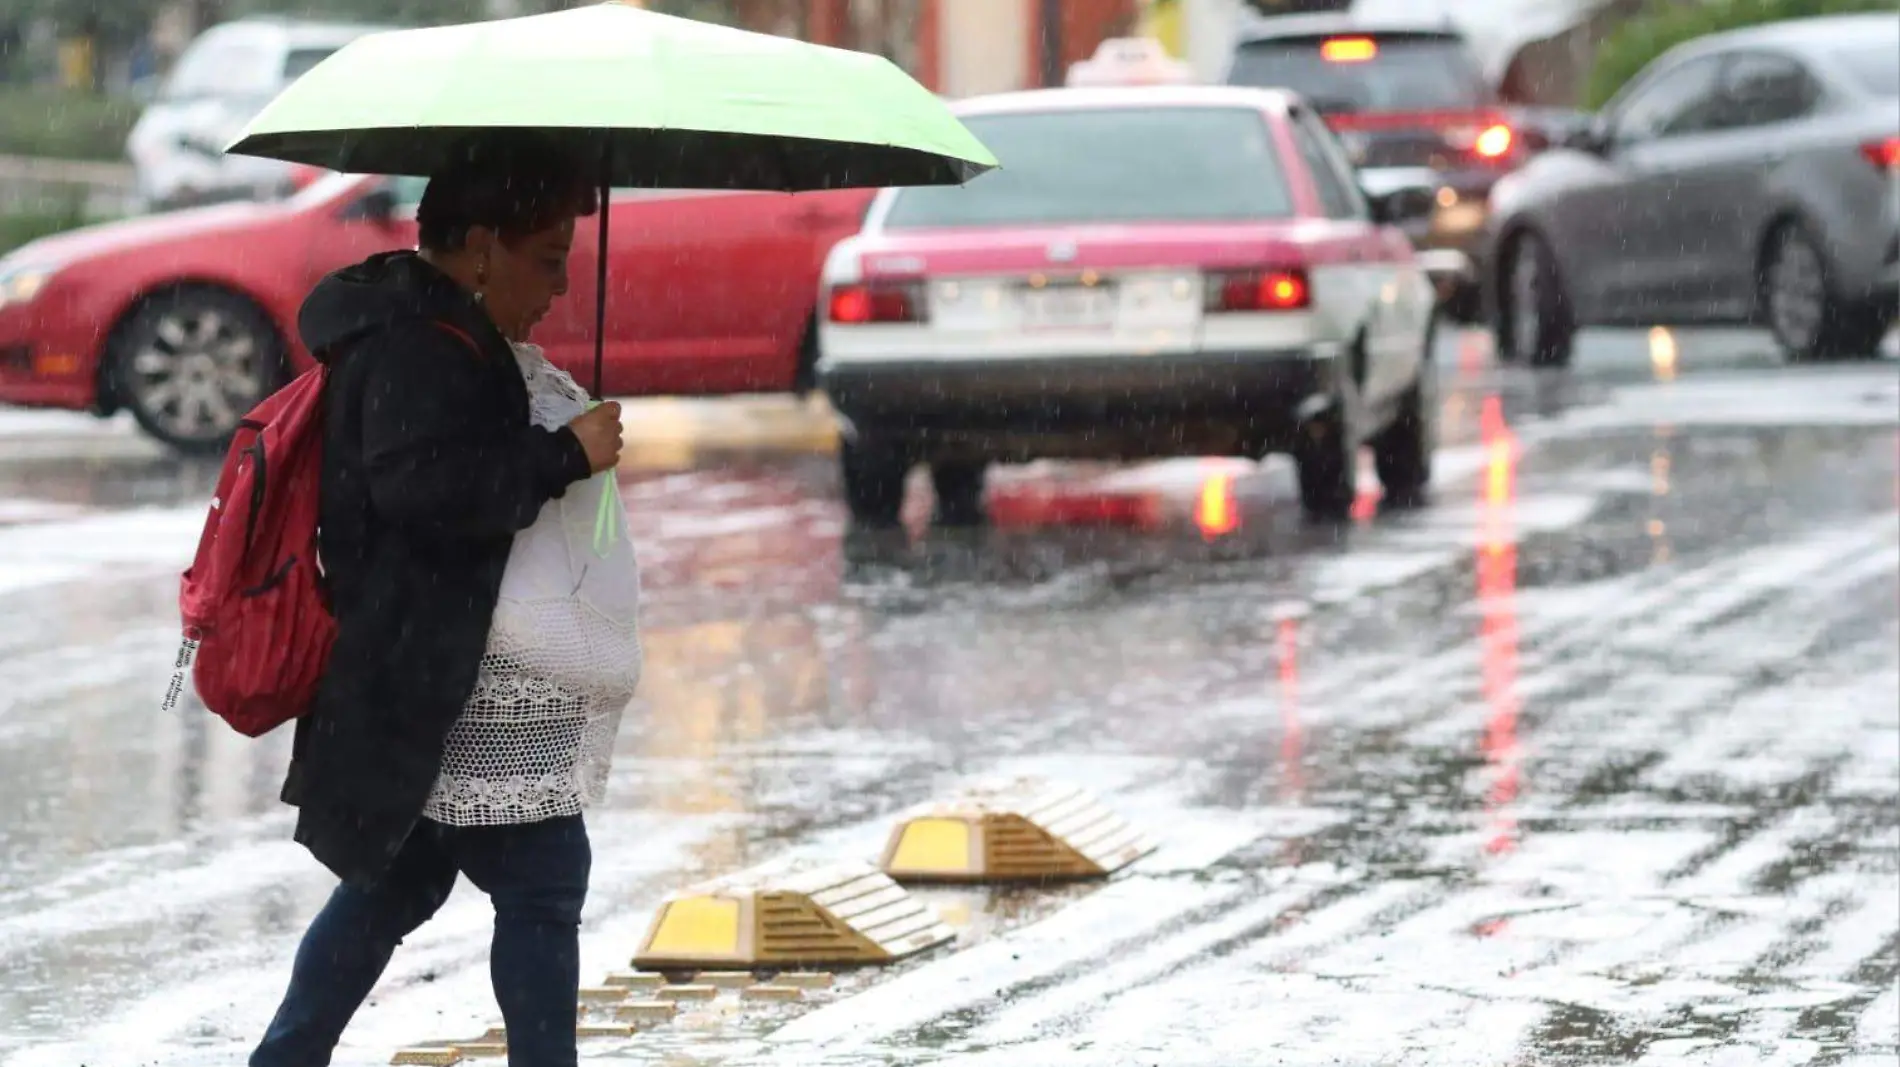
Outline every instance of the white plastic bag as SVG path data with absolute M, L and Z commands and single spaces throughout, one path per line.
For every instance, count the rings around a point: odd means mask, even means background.
M 517 535 L 502 581 L 494 628 L 522 669 L 568 684 L 611 688 L 636 683 L 640 666 L 637 628 L 641 581 L 612 471 L 570 485 L 563 496 L 548 502 L 534 525 Z M 562 426 L 588 409 L 592 400 L 570 377 L 550 364 L 536 346 L 518 345 L 515 352 L 530 390 L 532 422 L 546 430 Z

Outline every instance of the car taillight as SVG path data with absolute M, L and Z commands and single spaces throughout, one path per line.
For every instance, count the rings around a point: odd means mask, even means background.
M 1877 168 L 1889 171 L 1900 171 L 1900 137 L 1890 137 L 1885 139 L 1866 143 L 1861 146 L 1861 152 L 1866 159 Z
M 828 309 L 830 322 L 841 324 L 894 323 L 921 321 L 921 295 L 919 287 L 912 284 L 874 283 L 839 285 L 830 290 Z
M 1482 158 L 1494 160 L 1501 158 L 1510 152 L 1516 139 L 1511 128 L 1504 124 L 1493 124 L 1482 130 L 1476 137 L 1473 143 L 1473 151 Z
M 1321 45 L 1321 56 L 1325 61 L 1335 63 L 1353 63 L 1366 62 L 1376 58 L 1378 51 L 1377 43 L 1371 37 L 1339 37 L 1325 40 Z
M 1310 287 L 1305 273 L 1297 270 L 1264 270 L 1216 273 L 1208 277 L 1206 310 L 1225 312 L 1302 310 L 1310 306 Z

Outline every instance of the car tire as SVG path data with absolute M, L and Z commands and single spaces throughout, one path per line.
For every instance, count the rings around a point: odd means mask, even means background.
M 1576 325 L 1556 267 L 1555 259 L 1543 238 L 1526 230 L 1511 241 L 1500 261 L 1495 333 L 1499 358 L 1503 363 L 1523 362 L 1535 367 L 1568 367 L 1572 361 Z
M 1880 343 L 1893 320 L 1892 310 L 1883 304 L 1845 301 L 1836 292 L 1825 252 L 1809 227 L 1796 219 L 1781 224 L 1765 243 L 1759 277 L 1759 295 L 1762 317 L 1789 361 L 1796 363 L 1877 357 Z
M 252 301 L 228 290 L 194 285 L 149 295 L 115 331 L 107 349 L 113 397 L 129 411 L 144 431 L 176 451 L 188 454 L 213 454 L 225 448 L 242 418 L 286 381 L 286 349 L 271 319 Z
M 1348 404 L 1342 399 L 1331 411 L 1302 425 L 1293 452 L 1303 513 L 1310 522 L 1340 522 L 1350 517 L 1357 490 L 1356 479 L 1359 442 Z
M 791 391 L 796 398 L 804 400 L 819 388 L 817 372 L 818 352 L 818 322 L 815 310 L 807 322 L 797 350 Z
M 1391 422 L 1372 439 L 1371 446 L 1386 505 L 1394 507 L 1414 507 L 1424 505 L 1432 473 L 1432 464 L 1438 436 L 1438 381 L 1432 358 L 1435 331 L 1428 329 L 1416 378 L 1403 395 Z
M 842 442 L 840 448 L 841 477 L 846 505 L 853 523 L 864 528 L 887 528 L 898 524 L 905 497 L 907 477 L 913 465 L 906 451 L 891 442 L 860 438 Z
M 932 464 L 931 473 L 936 502 L 933 522 L 938 526 L 956 528 L 978 527 L 987 523 L 984 495 L 988 465 L 980 462 L 939 462 Z

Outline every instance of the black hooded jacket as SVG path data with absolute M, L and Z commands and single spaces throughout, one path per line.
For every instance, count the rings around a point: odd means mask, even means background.
M 294 754 L 282 799 L 300 808 L 295 838 L 344 881 L 367 884 L 380 876 L 415 826 L 439 770 L 446 735 L 473 688 L 514 535 L 532 524 L 545 503 L 591 473 L 584 450 L 570 430 L 545 431 L 530 424 L 527 391 L 508 344 L 467 291 L 413 253 L 388 253 L 334 273 L 315 286 L 300 312 L 299 331 L 309 351 L 329 368 L 318 544 L 339 632 L 313 708 L 297 725 Z

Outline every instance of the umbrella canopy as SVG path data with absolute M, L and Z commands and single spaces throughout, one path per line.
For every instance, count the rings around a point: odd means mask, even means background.
M 996 166 L 996 160 L 933 94 L 881 57 L 654 13 L 613 2 L 537 16 L 376 34 L 356 39 L 301 77 L 264 109 L 227 151 L 319 166 L 342 172 L 426 176 L 435 171 L 458 138 L 479 129 L 530 128 L 596 145 L 609 170 L 607 184 L 622 187 L 807 190 L 870 186 L 960 184 Z

